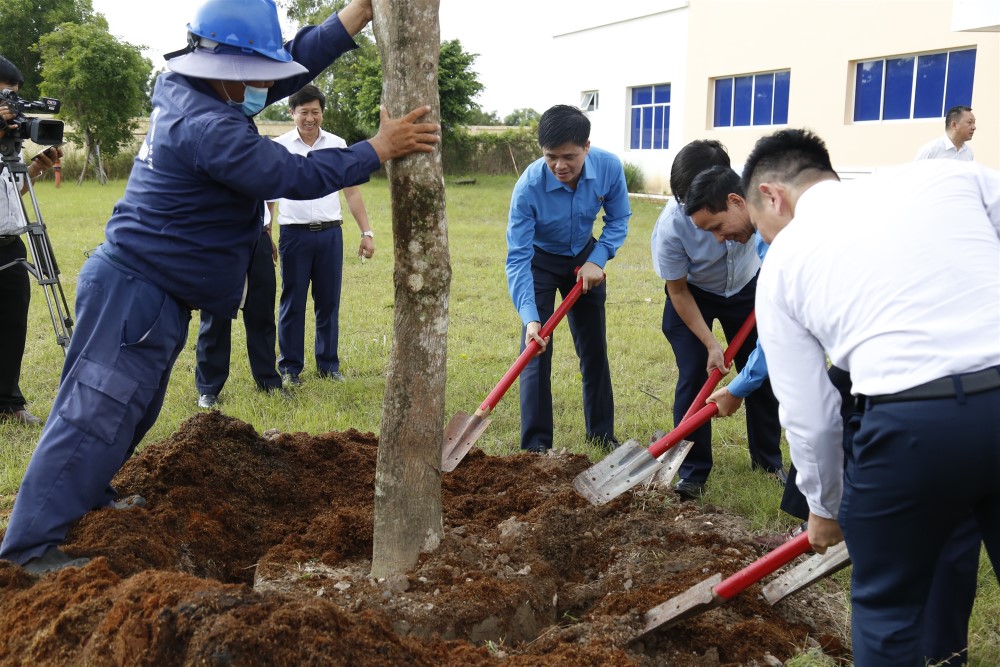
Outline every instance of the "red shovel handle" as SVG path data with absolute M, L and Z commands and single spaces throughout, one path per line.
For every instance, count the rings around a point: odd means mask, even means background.
M 478 415 L 487 414 L 492 411 L 525 367 L 538 352 L 539 346 L 537 342 L 531 340 L 515 362 L 505 374 L 479 407 Z M 542 338 L 550 336 L 556 327 L 579 298 L 583 291 L 583 281 L 579 280 L 552 315 L 541 328 L 538 335 Z
M 776 571 L 794 559 L 810 551 L 811 547 L 807 533 L 804 532 L 721 582 L 713 588 L 713 592 L 724 600 L 728 600 L 742 592 L 751 585 Z
M 711 403 L 706 405 L 689 417 L 685 418 L 676 428 L 665 435 L 646 449 L 655 459 L 680 442 L 687 436 L 712 419 L 718 412 L 718 404 Z
M 729 366 L 742 347 L 756 323 L 755 310 L 751 312 L 728 346 L 724 354 L 724 366 Z M 690 418 L 695 412 L 703 407 L 707 398 L 714 390 L 724 375 L 718 369 L 714 369 L 703 387 L 684 416 L 682 422 Z

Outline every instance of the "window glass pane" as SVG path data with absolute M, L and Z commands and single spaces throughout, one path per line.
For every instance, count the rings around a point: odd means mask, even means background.
M 957 105 L 971 106 L 976 54 L 976 48 L 967 50 L 951 52 L 949 55 L 946 93 L 943 107 L 945 111 L 950 108 Z
M 632 105 L 652 104 L 652 86 L 644 86 L 646 87 L 633 88 L 632 93 Z
M 653 113 L 653 107 L 644 107 L 642 110 L 642 119 L 641 148 L 646 149 L 652 148 Z
M 883 73 L 883 61 L 862 62 L 857 64 L 856 79 L 854 121 L 878 120 L 880 116 Z
M 914 64 L 915 58 L 910 57 L 891 59 L 886 60 L 886 77 L 882 119 L 903 119 L 910 118 L 912 95 Z
M 790 71 L 776 72 L 774 78 L 774 94 L 773 117 L 772 122 L 775 124 L 787 124 L 788 120 L 788 111 L 790 84 Z
M 734 100 L 733 121 L 733 126 L 749 126 L 751 123 L 751 111 L 753 91 L 753 76 L 745 76 L 743 77 L 736 77 L 735 82 Z
M 773 74 L 758 74 L 754 78 L 753 125 L 770 125 L 772 121 L 773 93 L 774 78 Z
M 663 139 L 661 148 L 665 149 L 669 149 L 669 139 L 670 117 L 670 105 L 663 106 L 664 112 L 662 134 Z
M 633 108 L 631 114 L 631 123 L 630 146 L 631 149 L 636 149 L 640 148 L 641 130 L 641 109 L 637 108 Z
M 652 138 L 652 148 L 657 149 L 663 148 L 663 143 L 664 139 L 663 134 L 664 117 L 666 108 L 664 105 L 658 105 L 654 107 L 654 116 Z
M 947 61 L 947 53 L 939 53 L 919 56 L 917 60 L 916 83 L 913 116 L 915 118 L 939 118 L 944 116 L 942 107 L 944 96 L 945 73 Z
M 654 87 L 654 103 L 670 103 L 670 84 L 662 84 Z
M 715 94 L 714 127 L 731 127 L 732 112 L 733 78 L 726 78 L 724 79 L 717 79 L 715 83 Z

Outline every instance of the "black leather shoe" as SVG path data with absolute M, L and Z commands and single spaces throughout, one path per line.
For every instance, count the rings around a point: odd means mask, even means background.
M 197 407 L 204 409 L 214 409 L 218 402 L 218 398 L 216 395 L 208 394 L 201 394 L 197 401 Z
M 779 470 L 768 473 L 783 487 L 787 484 L 787 473 L 783 469 L 779 469 Z
M 704 494 L 706 483 L 700 483 L 684 479 L 680 479 L 674 487 L 675 492 L 683 501 L 691 501 L 698 500 Z
M 56 547 L 50 547 L 42 556 L 31 559 L 27 563 L 23 565 L 24 569 L 30 573 L 38 575 L 63 569 L 66 567 L 82 567 L 87 564 L 90 560 L 89 558 L 73 558 L 66 554 Z
M 614 436 L 609 437 L 611 438 L 603 437 L 595 437 L 589 438 L 591 443 L 603 451 L 609 453 L 621 445 L 620 441 Z
M 338 371 L 320 371 L 318 374 L 320 378 L 327 379 L 337 382 L 347 382 L 346 378 L 343 374 Z
M 4 421 L 15 422 L 30 426 L 38 426 L 42 425 L 42 420 L 29 412 L 23 408 L 15 411 L 0 413 L 0 420 Z
M 543 455 L 547 453 L 548 449 L 540 445 L 530 447 L 526 448 L 525 447 L 522 451 L 526 453 L 530 453 L 539 454 Z
M 303 383 L 298 374 L 287 373 L 283 377 L 284 383 L 292 387 L 297 387 L 302 385 Z

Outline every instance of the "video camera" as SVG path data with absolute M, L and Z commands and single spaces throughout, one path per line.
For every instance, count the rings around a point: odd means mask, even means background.
M 25 111 L 35 110 L 41 113 L 53 114 L 59 112 L 61 105 L 59 100 L 52 98 L 42 98 L 38 101 L 26 101 L 22 99 L 11 89 L 3 89 L 0 93 L 0 104 L 4 104 L 18 115 L 7 123 L 0 117 L 0 130 L 6 130 L 4 138 L 18 143 L 26 139 L 36 144 L 46 146 L 63 144 L 63 121 L 33 118 L 24 115 Z M 18 125 L 14 130 L 9 129 L 11 124 Z

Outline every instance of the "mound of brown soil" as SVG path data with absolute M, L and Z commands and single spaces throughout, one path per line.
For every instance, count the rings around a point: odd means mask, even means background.
M 830 598 L 815 586 L 773 609 L 761 598 L 759 585 L 723 606 L 635 643 L 645 611 L 718 572 L 728 575 L 762 555 L 739 519 L 708 506 L 677 502 L 673 495 L 647 489 L 628 493 L 605 506 L 593 507 L 572 489 L 572 479 L 591 464 L 578 455 L 490 457 L 473 450 L 456 470 L 443 476 L 444 541 L 406 576 L 387 581 L 370 579 L 376 437 L 354 431 L 311 436 L 303 433 L 258 435 L 250 425 L 214 412 L 191 417 L 169 440 L 150 446 L 127 463 L 114 481 L 119 493 L 144 495 L 148 507 L 90 512 L 71 531 L 64 551 L 94 558 L 86 567 L 34 578 L 18 567 L 0 561 L 0 665 L 488 665 L 660 665 L 777 664 L 806 646 L 820 644 L 840 651 Z

